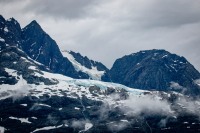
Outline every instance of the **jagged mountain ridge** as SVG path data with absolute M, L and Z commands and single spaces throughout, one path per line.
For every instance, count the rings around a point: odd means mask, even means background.
M 37 61 L 43 64 L 49 69 L 53 72 L 63 74 L 74 78 L 78 78 L 87 79 L 92 78 L 90 74 L 89 76 L 88 74 L 81 71 L 77 71 L 69 60 L 63 56 L 58 46 L 54 40 L 46 33 L 36 21 L 32 21 L 32 22 L 22 29 L 21 28 L 18 22 L 13 18 L 6 20 L 1 16 L 0 18 L 1 24 L 1 38 L 3 38 L 7 44 L 14 45 L 12 46 L 17 46 L 25 52 L 26 52 L 28 56 Z M 107 71 L 106 67 L 99 63 L 100 64 L 96 64 L 96 66 L 100 65 L 100 69 L 106 69 L 101 71 Z
M 154 89 L 163 91 L 174 90 L 181 92 L 182 90 L 185 93 L 199 94 L 199 88 L 200 87 L 195 84 L 195 80 L 199 79 L 200 77 L 200 73 L 183 57 L 181 57 L 175 54 L 172 54 L 164 50 L 145 50 L 147 51 L 142 51 L 129 55 L 128 55 L 116 60 L 113 66 L 110 71 L 111 77 L 113 82 L 121 83 L 130 87 L 133 87 L 148 90 Z
M 68 58 L 64 58 L 62 54 L 55 41 L 48 35 L 47 35 L 36 21 L 32 21 L 31 23 L 24 28 L 22 30 L 24 43 L 23 43 L 22 47 L 24 51 L 27 51 L 27 54 L 32 58 L 43 64 L 46 64 L 44 65 L 49 67 L 48 68 L 54 72 L 62 74 L 75 78 L 83 78 L 87 79 L 92 77 L 91 76 L 81 71 L 77 71 L 74 67 L 73 65 Z M 107 69 L 105 66 L 103 67 L 106 69 Z

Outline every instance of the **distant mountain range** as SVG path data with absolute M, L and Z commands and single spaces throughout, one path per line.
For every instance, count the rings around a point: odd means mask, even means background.
M 83 132 L 94 133 L 103 133 L 124 132 L 129 133 L 133 132 L 140 133 L 149 133 L 172 132 L 176 133 L 183 132 L 199 132 L 200 128 L 200 104 L 199 100 L 200 88 L 200 74 L 185 58 L 168 52 L 164 50 L 150 50 L 142 51 L 117 59 L 110 70 L 100 62 L 91 60 L 87 57 L 72 51 L 61 51 L 56 43 L 41 27 L 35 20 L 25 27 L 21 28 L 18 22 L 13 18 L 6 20 L 0 15 L 0 132 L 17 133 L 35 132 L 40 133 L 49 132 L 53 133 L 62 132 L 68 132 L 79 133 Z
M 113 66 L 110 70 L 105 66 L 101 63 L 89 59 L 85 55 L 85 57 L 78 53 L 71 51 L 69 52 L 60 50 L 57 44 L 41 27 L 35 20 L 33 21 L 22 29 L 17 21 L 13 18 L 6 20 L 0 15 L 1 27 L 1 38 L 4 38 L 6 43 L 10 45 L 16 46 L 25 52 L 29 57 L 38 62 L 44 65 L 49 70 L 52 72 L 62 74 L 73 78 L 82 79 L 92 79 L 118 83 L 123 84 L 127 86 L 147 90 L 153 89 L 166 91 L 172 89 L 179 91 L 183 91 L 189 93 L 199 93 L 199 86 L 195 85 L 195 80 L 200 79 L 200 74 L 185 58 L 168 52 L 164 50 L 154 50 L 140 51 L 140 52 L 125 56 L 121 58 L 116 60 Z M 178 90 L 174 85 L 178 86 Z M 191 88 L 189 90 L 183 88 Z

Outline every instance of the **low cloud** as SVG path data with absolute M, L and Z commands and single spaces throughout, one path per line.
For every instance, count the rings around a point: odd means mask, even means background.
M 16 100 L 20 100 L 22 98 L 26 96 L 30 93 L 29 90 L 31 87 L 28 85 L 24 85 L 20 86 L 15 86 L 16 88 L 17 89 L 13 91 L 9 91 L 9 92 L 12 97 L 14 103 Z
M 179 97 L 181 98 L 177 99 L 176 103 L 183 108 L 185 112 L 193 114 L 199 116 L 200 119 L 200 100 L 199 98 L 195 99 L 193 99 L 189 97 L 183 96 L 185 97 Z
M 78 129 L 85 129 L 85 125 L 86 123 L 90 123 L 90 121 L 89 120 L 85 120 L 81 119 L 83 120 L 73 120 L 71 124 L 72 127 Z
M 146 95 L 147 96 L 136 97 L 138 96 L 132 96 L 128 99 L 124 101 L 123 106 L 125 106 L 126 107 L 125 110 L 122 106 L 122 110 L 128 115 L 135 116 L 141 115 L 143 113 L 150 115 L 154 114 L 167 115 L 171 115 L 172 113 L 171 106 L 170 108 L 170 103 L 169 103 L 165 100 L 161 100 L 157 97 L 150 96 Z
M 170 88 L 173 90 L 180 92 L 184 94 L 187 90 L 188 89 L 182 86 L 178 83 L 174 82 L 170 82 Z
M 50 114 L 47 116 L 47 123 L 50 124 L 56 125 L 59 121 L 59 118 Z
M 118 122 L 112 122 L 107 124 L 107 126 L 109 129 L 110 130 L 113 132 L 117 132 L 122 130 L 129 126 L 129 123 L 127 122 L 120 121 Z

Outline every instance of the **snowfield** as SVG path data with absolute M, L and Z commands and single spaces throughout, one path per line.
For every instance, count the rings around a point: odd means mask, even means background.
M 101 78 L 104 74 L 106 72 L 102 71 L 98 71 L 96 67 L 92 66 L 92 69 L 89 69 L 84 66 L 83 66 L 78 62 L 77 62 L 73 56 L 67 51 L 62 51 L 63 56 L 67 58 L 73 65 L 76 71 L 80 71 L 85 73 L 88 74 L 91 79 L 96 80 L 101 80 Z
M 42 83 L 38 85 L 32 84 L 28 84 L 25 79 L 24 80 L 22 76 L 17 75 L 17 71 L 11 69 L 5 68 L 6 72 L 10 74 L 8 75 L 14 76 L 19 78 L 18 82 L 14 85 L 4 84 L 0 85 L 0 93 L 6 92 L 10 92 L 9 96 L 22 95 L 27 95 L 31 90 L 32 95 L 33 95 L 39 98 L 41 96 L 45 94 L 47 94 L 51 96 L 55 95 L 59 96 L 63 96 L 60 92 L 60 90 L 64 91 L 68 91 L 68 95 L 75 98 L 72 94 L 72 93 L 76 93 L 81 98 L 83 94 L 89 98 L 98 100 L 97 99 L 97 97 L 93 97 L 89 91 L 89 87 L 94 86 L 98 86 L 101 90 L 101 92 L 105 92 L 107 88 L 116 88 L 114 89 L 119 90 L 123 89 L 134 95 L 139 95 L 143 93 L 149 91 L 145 91 L 137 89 L 130 88 L 120 84 L 105 82 L 95 80 L 81 79 L 73 79 L 69 77 L 60 74 L 56 74 L 43 71 L 42 72 L 41 70 L 42 74 L 35 71 L 34 74 L 35 76 L 47 78 L 53 81 L 57 80 L 58 82 L 57 84 L 53 85 L 46 85 Z M 8 94 L 3 97 L 0 97 L 0 99 L 8 98 Z M 31 66 L 29 69 L 36 70 L 36 68 Z M 99 94 L 99 97 L 104 97 L 103 95 Z M 13 92 L 17 92 L 18 93 L 13 93 Z M 33 93 L 36 92 L 38 93 Z

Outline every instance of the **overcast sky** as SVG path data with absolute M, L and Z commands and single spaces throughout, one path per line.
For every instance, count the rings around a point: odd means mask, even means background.
M 22 28 L 33 20 L 36 20 L 42 27 L 57 43 L 62 50 L 72 50 L 95 60 L 100 61 L 110 68 L 116 59 L 129 54 L 137 52 L 141 50 L 154 49 L 164 49 L 185 57 L 200 71 L 200 0 L 0 0 L 0 12 L 6 19 L 13 17 L 18 20 Z

